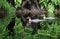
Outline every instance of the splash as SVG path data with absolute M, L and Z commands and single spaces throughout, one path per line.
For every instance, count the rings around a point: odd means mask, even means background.
M 33 20 L 29 19 L 29 23 L 34 22 L 32 23 L 36 23 L 46 21 L 43 19 L 44 20 L 36 19 L 31 19 Z

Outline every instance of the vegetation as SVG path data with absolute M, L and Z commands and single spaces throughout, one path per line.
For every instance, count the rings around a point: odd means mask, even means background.
M 7 11 L 7 14 L 5 18 L 1 19 L 0 20 L 0 39 L 59 39 L 60 37 L 60 21 L 59 23 L 60 19 L 54 20 L 49 20 L 45 22 L 41 22 L 40 24 L 42 28 L 40 29 L 38 29 L 38 33 L 33 35 L 31 35 L 31 34 L 33 30 L 31 27 L 29 28 L 26 27 L 25 30 L 22 24 L 21 18 L 17 18 L 16 15 L 16 10 L 17 7 L 21 7 L 22 0 L 15 0 L 15 4 L 17 4 L 15 6 L 16 8 L 12 7 L 6 0 L 0 0 L 0 9 L 3 8 Z M 41 9 L 46 9 L 48 12 L 47 17 L 52 17 L 50 16 L 55 17 L 54 9 L 55 10 L 56 10 L 60 9 L 60 8 L 59 8 L 60 6 L 60 0 L 39 0 L 39 4 Z M 15 18 L 15 24 L 14 29 L 15 35 L 14 36 L 10 35 L 8 35 L 8 30 L 6 28 L 8 24 L 12 21 L 12 18 Z M 59 6 L 58 8 L 57 6 L 58 6 Z

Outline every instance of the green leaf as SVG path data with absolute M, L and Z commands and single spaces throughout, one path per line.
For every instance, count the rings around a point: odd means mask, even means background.
M 49 17 L 53 17 L 54 15 L 53 10 L 54 12 L 55 7 L 54 9 L 54 4 L 53 6 L 50 2 L 50 5 L 49 3 L 47 8 L 48 12 L 48 15 Z

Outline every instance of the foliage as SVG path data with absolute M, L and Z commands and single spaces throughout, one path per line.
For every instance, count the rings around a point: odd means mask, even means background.
M 21 19 L 16 18 L 15 28 L 14 26 L 16 33 L 18 33 L 24 32 L 24 29 L 20 20 Z
M 7 1 L 5 0 L 0 0 L 0 8 L 2 8 L 6 9 L 7 13 L 6 17 L 4 19 L 0 19 L 0 39 L 4 39 L 5 37 L 6 36 L 7 36 L 8 32 L 7 34 L 8 31 L 6 29 L 7 25 L 9 24 L 13 17 L 14 19 L 15 15 L 15 9 L 9 5 Z
M 9 3 L 5 1 L 7 0 L 0 0 L 0 9 L 2 7 L 7 10 L 7 15 L 4 19 L 0 19 L 0 39 L 14 39 L 12 38 L 17 39 L 59 39 L 60 37 L 60 21 L 59 23 L 60 19 L 54 20 L 48 20 L 45 22 L 41 22 L 40 24 L 42 28 L 40 29 L 38 29 L 38 33 L 34 35 L 32 35 L 30 34 L 34 31 L 33 30 L 31 27 L 29 28 L 26 27 L 25 29 L 22 24 L 21 19 L 14 16 L 16 15 L 15 12 L 16 11 L 15 8 L 14 9 L 11 5 L 7 4 Z M 41 7 L 39 8 L 44 9 L 45 8 L 48 12 L 47 17 L 50 17 L 53 16 L 51 17 L 55 16 L 53 11 L 55 10 L 57 5 L 59 5 L 60 7 L 59 3 L 60 5 L 60 0 L 39 0 L 39 3 Z M 7 25 L 9 24 L 12 19 L 13 18 L 16 17 L 15 18 L 15 23 L 16 21 L 14 28 L 15 35 L 14 36 L 10 36 L 8 35 L 8 31 L 6 29 Z M 18 7 L 21 7 L 22 0 L 15 0 L 16 7 L 15 5 L 16 9 Z
M 48 12 L 47 16 L 54 16 L 53 10 L 54 11 L 55 10 L 57 5 L 59 5 L 60 7 L 59 3 L 60 5 L 60 0 L 39 0 L 39 3 L 42 9 L 45 8 L 46 8 L 46 9 Z
M 14 0 L 15 2 L 15 7 L 18 8 L 16 7 L 21 7 L 22 0 Z

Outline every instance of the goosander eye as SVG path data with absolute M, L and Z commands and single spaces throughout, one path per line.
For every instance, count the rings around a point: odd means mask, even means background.
M 29 23 L 31 23 L 31 19 L 29 19 Z
M 43 18 L 44 19 L 46 19 L 45 15 Z
M 31 21 L 31 19 L 28 20 Z

